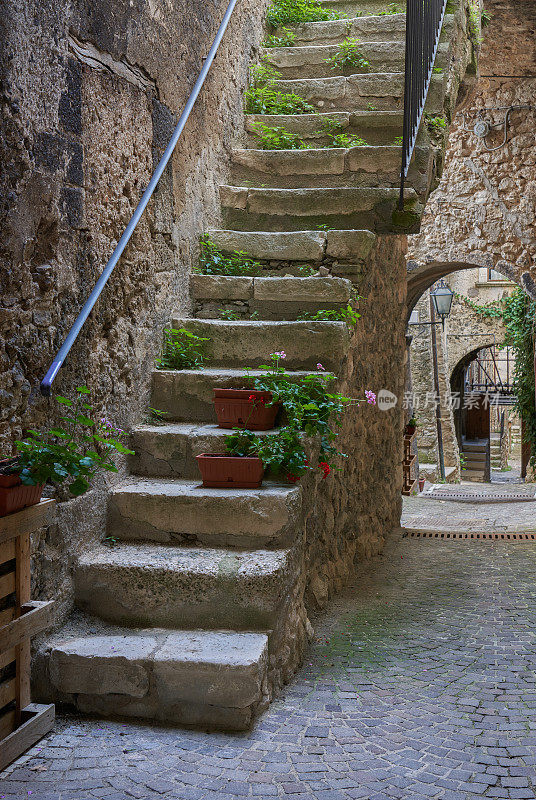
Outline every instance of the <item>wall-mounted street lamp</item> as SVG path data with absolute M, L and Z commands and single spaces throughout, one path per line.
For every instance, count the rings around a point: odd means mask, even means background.
M 448 285 L 441 279 L 430 294 L 433 302 L 436 314 L 440 317 L 443 324 L 445 320 L 450 314 L 452 306 L 454 294 Z
M 419 321 L 419 312 L 414 309 L 411 313 L 409 321 L 410 326 L 434 325 L 439 323 L 435 318 L 436 314 L 440 319 L 444 328 L 445 320 L 451 313 L 454 293 L 442 278 L 430 293 L 431 306 L 433 312 L 431 321 Z

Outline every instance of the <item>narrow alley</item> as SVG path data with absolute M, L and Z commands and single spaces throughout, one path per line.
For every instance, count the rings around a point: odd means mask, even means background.
M 482 504 L 406 497 L 402 529 L 391 536 L 383 555 L 365 564 L 315 626 L 315 642 L 301 671 L 248 734 L 219 734 L 65 716 L 59 718 L 56 730 L 11 767 L 2 783 L 2 800 L 93 800 L 168 798 L 172 800 L 223 800 L 246 797 L 304 800 L 400 800 L 492 798 L 531 800 L 536 794 L 536 543 L 529 541 L 442 541 L 410 537 L 412 531 L 435 524 L 448 503 L 449 528 L 529 531 L 534 505 L 528 501 Z M 487 492 L 534 494 L 534 484 L 485 486 Z M 442 492 L 483 491 L 483 486 L 457 485 L 441 488 Z

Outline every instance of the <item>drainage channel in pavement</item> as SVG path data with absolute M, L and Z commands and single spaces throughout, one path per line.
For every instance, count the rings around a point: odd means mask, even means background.
M 479 532 L 473 531 L 444 531 L 421 529 L 405 529 L 402 538 L 426 538 L 433 539 L 454 540 L 477 541 L 477 540 L 488 541 L 536 541 L 536 531 L 530 532 L 495 532 L 483 531 Z

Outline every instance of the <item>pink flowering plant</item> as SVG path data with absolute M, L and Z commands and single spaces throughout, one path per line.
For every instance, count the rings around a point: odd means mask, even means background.
M 374 393 L 367 391 L 365 399 L 357 400 L 332 391 L 331 385 L 336 379 L 334 374 L 325 370 L 319 361 L 316 372 L 301 376 L 288 372 L 283 365 L 287 355 L 283 350 L 271 353 L 269 363 L 259 367 L 263 374 L 255 377 L 247 370 L 250 382 L 255 390 L 272 392 L 272 402 L 282 402 L 285 416 L 284 425 L 275 435 L 259 437 L 249 431 L 240 431 L 230 437 L 227 446 L 229 452 L 239 455 L 245 447 L 249 455 L 257 454 L 273 472 L 285 475 L 289 480 L 297 479 L 312 467 L 308 464 L 302 441 L 303 435 L 320 438 L 320 457 L 319 466 L 325 478 L 331 470 L 329 459 L 344 455 L 337 450 L 334 444 L 345 412 L 349 407 L 366 401 L 370 403 Z

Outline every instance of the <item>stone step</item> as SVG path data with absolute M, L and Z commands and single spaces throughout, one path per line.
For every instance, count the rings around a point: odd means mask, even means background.
M 467 459 L 471 459 L 473 461 L 480 461 L 485 462 L 486 458 L 486 450 L 481 451 L 477 450 L 465 450 L 464 448 L 463 452 Z
M 377 15 L 382 12 L 388 11 L 390 4 L 387 0 L 350 0 L 325 0 L 321 5 L 336 13 L 342 15 L 354 16 L 358 12 L 369 15 Z M 396 4 L 396 11 L 405 12 L 406 2 L 400 2 Z
M 401 146 L 360 146 L 348 148 L 332 148 L 289 150 L 238 149 L 232 152 L 231 183 L 241 186 L 253 185 L 274 188 L 367 187 L 373 186 L 398 187 L 400 180 L 401 158 Z M 415 148 L 407 183 L 423 196 L 428 190 L 433 176 L 433 152 L 431 148 L 419 146 Z
M 286 352 L 285 367 L 292 370 L 315 369 L 318 362 L 322 363 L 326 369 L 337 373 L 346 354 L 350 335 L 347 325 L 343 322 L 333 321 L 238 321 L 208 320 L 174 317 L 172 325 L 176 328 L 186 328 L 195 335 L 209 339 L 204 348 L 209 366 L 256 367 L 267 362 L 271 353 L 281 351 Z
M 263 54 L 266 60 L 276 68 L 284 79 L 328 78 L 332 76 L 377 73 L 403 73 L 405 61 L 405 39 L 397 41 L 359 41 L 359 52 L 370 64 L 365 69 L 354 66 L 336 67 L 328 61 L 339 53 L 337 44 L 273 48 L 264 49 Z M 439 45 L 436 61 L 436 66 L 443 68 L 448 57 L 448 43 Z
M 215 630 L 250 630 L 267 631 L 275 626 L 285 601 L 293 570 L 288 550 L 232 551 L 220 548 L 203 548 L 140 544 L 118 544 L 111 548 L 102 546 L 81 556 L 75 571 L 75 603 L 81 610 L 117 624 L 133 627 L 155 626 L 169 628 Z
M 346 77 L 340 76 L 320 78 L 307 78 L 292 80 L 277 80 L 276 87 L 281 92 L 296 93 L 324 112 L 366 110 L 369 105 L 374 105 L 377 110 L 389 111 L 402 110 L 404 86 L 404 73 L 383 72 L 359 74 Z M 443 113 L 444 74 L 433 74 L 425 107 L 428 113 Z
M 478 471 L 483 473 L 485 470 L 485 461 L 481 461 L 472 459 L 468 459 L 465 461 L 464 468 L 465 470 L 474 471 Z
M 487 448 L 487 443 L 484 441 L 464 441 L 462 444 L 462 451 L 467 452 L 478 452 L 485 453 Z
M 337 44 L 348 37 L 356 38 L 362 41 L 371 42 L 383 42 L 393 40 L 405 40 L 405 13 L 391 15 L 351 17 L 346 19 L 313 22 L 292 26 L 292 32 L 296 35 L 295 44 L 300 45 L 314 44 L 319 45 Z
M 274 232 L 242 231 L 214 229 L 208 231 L 209 238 L 224 252 L 241 251 L 256 259 L 264 259 L 275 262 L 281 261 L 290 263 L 298 261 L 319 264 L 327 257 L 331 260 L 341 259 L 355 261 L 361 261 L 367 258 L 376 240 L 375 234 L 366 230 L 342 230 Z
M 216 368 L 205 368 L 201 370 L 155 370 L 152 375 L 151 406 L 164 412 L 166 421 L 177 421 L 211 423 L 216 423 L 213 400 L 213 388 L 243 388 L 249 384 L 243 369 Z M 309 373 L 305 371 L 297 371 L 290 374 L 298 379 Z M 253 377 L 265 374 L 258 370 L 252 370 L 248 373 Z
M 462 480 L 471 480 L 477 482 L 483 482 L 483 478 L 484 474 L 483 471 L 479 470 L 461 469 L 461 476 Z
M 250 141 L 254 147 L 257 140 L 254 134 L 255 128 L 259 123 L 269 127 L 281 127 L 290 132 L 300 135 L 305 141 L 327 146 L 330 142 L 323 129 L 329 119 L 340 123 L 342 133 L 359 136 L 371 146 L 386 146 L 393 145 L 396 138 L 402 136 L 403 120 L 402 111 L 377 111 L 363 110 L 354 112 L 344 111 L 324 112 L 316 114 L 290 115 L 266 115 L 254 114 L 246 115 L 246 129 L 250 136 Z M 421 124 L 416 143 L 427 146 L 430 142 L 426 125 Z
M 192 297 L 194 316 L 200 318 L 220 318 L 222 309 L 233 311 L 243 318 L 249 318 L 254 312 L 260 320 L 293 320 L 305 312 L 313 313 L 321 309 L 335 310 L 347 305 L 351 298 L 353 287 L 351 281 L 341 278 L 331 277 L 254 277 L 219 276 L 192 274 L 190 281 L 190 292 Z
M 340 68 L 326 62 L 339 53 L 338 45 L 314 45 L 293 47 L 267 48 L 262 51 L 265 60 L 276 68 L 284 79 L 322 78 L 337 75 L 346 75 L 373 72 L 404 72 L 405 43 L 401 40 L 392 42 L 387 41 L 379 42 L 359 42 L 359 50 L 365 60 L 369 61 L 370 67 L 365 69 L 357 67 Z
M 349 229 L 366 229 L 380 233 L 411 233 L 418 232 L 422 207 L 413 188 L 405 190 L 405 209 L 403 213 L 398 212 L 399 191 L 395 188 L 374 187 L 354 188 L 266 189 L 229 186 L 219 186 L 225 227 L 241 230 L 269 230 L 273 231 L 313 229 L 318 226 L 327 224 L 330 228 Z
M 244 548 L 287 546 L 295 532 L 293 527 L 301 505 L 301 488 L 267 481 L 258 489 L 212 489 L 203 487 L 199 480 L 153 478 L 134 478 L 114 489 L 109 500 L 107 534 L 122 541 L 140 541 L 204 545 L 215 547 L 230 546 Z M 158 429 L 136 429 L 134 436 L 141 449 L 138 461 L 142 468 L 148 463 L 149 469 L 158 461 L 165 464 L 176 473 L 180 468 L 180 464 L 190 459 L 195 463 L 195 452 L 225 452 L 224 439 L 231 432 L 212 428 L 211 433 L 219 432 L 219 436 L 207 435 L 204 428 L 198 428 L 199 435 L 189 436 L 188 426 L 168 426 Z
M 100 625 L 97 635 L 80 626 L 59 632 L 37 655 L 41 683 L 47 682 L 45 693 L 49 700 L 75 706 L 80 712 L 108 716 L 125 716 L 228 730 L 246 730 L 254 717 L 267 703 L 268 636 L 264 633 L 226 631 L 143 629 L 124 629 Z

